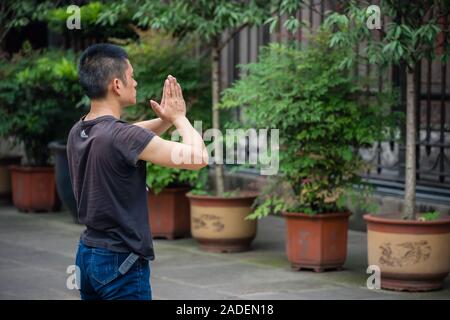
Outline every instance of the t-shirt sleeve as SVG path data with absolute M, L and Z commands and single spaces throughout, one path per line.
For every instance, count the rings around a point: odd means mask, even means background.
M 126 161 L 129 164 L 133 166 L 137 166 L 138 158 L 139 155 L 155 135 L 154 132 L 136 125 L 128 124 L 123 124 L 116 132 L 113 138 L 113 142 L 116 150 Z

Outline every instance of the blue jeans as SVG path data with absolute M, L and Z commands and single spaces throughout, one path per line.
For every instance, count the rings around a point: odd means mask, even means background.
M 85 245 L 80 241 L 76 258 L 76 264 L 79 269 L 79 273 L 77 274 L 81 298 L 83 300 L 152 300 L 152 296 L 150 284 L 150 270 L 149 261 L 142 258 L 138 259 L 125 274 L 120 274 L 119 269 L 120 265 L 127 259 L 129 253 L 120 253 L 111 251 L 107 249 L 90 247 Z

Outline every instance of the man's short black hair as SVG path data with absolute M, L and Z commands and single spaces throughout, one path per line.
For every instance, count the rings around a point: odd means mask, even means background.
M 80 84 L 89 98 L 94 99 L 104 98 L 107 93 L 107 88 L 110 81 L 114 78 L 120 78 L 127 86 L 125 72 L 127 65 L 126 60 L 128 56 L 125 50 L 120 47 L 115 45 L 101 43 L 103 44 L 96 44 L 89 47 L 84 51 L 80 59 L 78 70 Z

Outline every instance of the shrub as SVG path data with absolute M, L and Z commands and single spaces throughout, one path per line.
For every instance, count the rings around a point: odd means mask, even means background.
M 153 192 L 157 194 L 165 188 L 178 187 L 192 187 L 194 190 L 202 187 L 206 183 L 207 175 L 207 170 L 185 170 L 168 168 L 154 165 L 151 163 L 147 163 L 147 177 L 146 181 L 147 185 Z
M 83 96 L 81 89 L 78 83 L 75 55 L 71 52 L 54 51 L 34 52 L 28 51 L 19 54 L 10 61 L 2 61 L 0 88 L 0 118 L 8 120 L 0 122 L 0 136 L 12 136 L 18 142 L 23 142 L 27 156 L 28 165 L 43 166 L 49 163 L 50 152 L 46 145 L 51 141 L 66 138 L 71 126 L 81 115 L 80 102 Z

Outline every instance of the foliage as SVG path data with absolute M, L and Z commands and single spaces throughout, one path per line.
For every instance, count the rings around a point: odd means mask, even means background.
M 8 32 L 13 28 L 27 26 L 32 20 L 41 20 L 49 10 L 59 3 L 56 1 L 28 0 L 16 1 L 18 0 L 2 0 L 0 3 L 0 24 L 0 44 Z
M 439 219 L 440 217 L 440 213 L 437 211 L 433 210 L 433 211 L 426 212 L 421 215 L 418 220 L 421 221 L 434 221 Z
M 130 24 L 131 20 L 130 14 L 124 13 L 118 17 L 114 21 L 110 20 L 103 20 L 100 24 L 100 16 L 115 2 L 109 3 L 96 2 L 90 2 L 80 7 L 81 29 L 74 31 L 79 32 L 84 36 L 88 36 L 91 35 L 97 38 L 102 39 L 112 38 L 127 39 L 127 38 L 137 40 L 138 36 L 134 29 Z M 49 26 L 52 30 L 59 33 L 63 33 L 67 30 L 66 21 L 73 13 L 67 13 L 67 6 L 62 6 L 48 11 L 45 16 Z
M 208 0 L 191 1 L 185 0 L 173 0 L 165 2 L 148 0 L 126 0 L 112 6 L 111 10 L 103 14 L 103 21 L 113 21 L 118 19 L 126 10 L 133 12 L 133 21 L 137 22 L 140 27 L 150 27 L 154 29 L 160 29 L 171 32 L 178 37 L 182 37 L 188 34 L 195 34 L 205 41 L 209 42 L 220 35 L 228 28 L 235 28 L 244 23 L 255 24 L 262 24 L 267 17 L 271 5 L 271 1 L 262 1 L 252 0 L 248 2 L 237 1 L 219 0 L 212 1 Z
M 151 163 L 147 163 L 147 177 L 146 181 L 149 188 L 156 194 L 160 192 L 165 188 L 176 187 L 191 187 L 195 190 L 203 189 L 203 185 L 206 183 L 207 177 L 207 170 L 188 170 L 176 169 L 158 166 Z
M 218 40 L 218 36 L 222 35 L 227 29 L 232 34 L 243 26 L 269 24 L 271 33 L 279 23 L 279 15 L 286 16 L 283 26 L 288 30 L 292 32 L 305 23 L 297 19 L 296 14 L 297 10 L 309 3 L 303 0 L 252 0 L 248 1 L 226 0 L 200 0 L 196 1 L 184 0 L 157 1 L 151 0 L 124 0 L 111 5 L 108 11 L 103 12 L 100 18 L 101 21 L 112 23 L 128 12 L 133 12 L 132 20 L 142 27 L 150 27 L 154 29 L 161 29 L 172 32 L 178 37 L 182 37 L 188 34 L 195 34 L 208 43 Z
M 276 128 L 280 130 L 280 172 L 281 180 L 276 178 L 273 184 L 268 183 L 266 192 L 259 200 L 259 205 L 253 217 L 263 217 L 273 210 L 277 212 L 284 210 L 293 212 L 316 213 L 336 212 L 343 208 L 342 196 L 346 188 L 360 181 L 358 173 L 365 166 L 358 153 L 358 148 L 370 146 L 374 142 L 384 138 L 389 132 L 394 120 L 388 111 L 393 95 L 385 93 L 371 97 L 361 95 L 362 91 L 361 80 L 356 77 L 350 68 L 341 68 L 340 61 L 349 54 L 350 50 L 329 48 L 328 44 L 330 35 L 322 30 L 316 37 L 311 39 L 307 49 L 301 50 L 279 44 L 273 44 L 262 49 L 259 62 L 241 67 L 248 75 L 225 91 L 221 104 L 221 108 L 243 107 L 244 117 L 247 121 L 247 126 L 257 128 Z
M 81 114 L 80 108 L 76 108 L 83 95 L 78 84 L 75 56 L 72 52 L 49 51 L 39 52 L 25 51 L 17 55 L 10 61 L 3 60 L 1 64 L 0 91 L 0 119 L 9 119 L 0 123 L 0 136 L 12 136 L 17 140 L 24 143 L 29 164 L 38 166 L 47 165 L 49 160 L 49 152 L 47 145 L 51 140 L 63 139 L 67 136 L 69 129 Z
M 403 1 L 392 1 L 382 0 L 379 9 L 394 19 L 386 25 L 386 31 L 371 31 L 365 24 L 372 13 L 365 10 L 364 4 L 350 1 L 344 13 L 335 12 L 328 16 L 324 23 L 327 28 L 334 31 L 330 41 L 330 46 L 351 47 L 364 42 L 367 44 L 358 55 L 355 50 L 342 60 L 343 65 L 353 64 L 357 58 L 367 59 L 369 63 L 381 66 L 404 63 L 411 69 L 418 62 L 423 58 L 435 59 L 437 50 L 439 48 L 442 60 L 447 61 L 450 45 L 449 41 L 438 41 L 438 35 L 448 37 L 448 32 L 442 33 L 442 27 L 443 17 L 450 15 L 450 2 L 442 0 L 432 2 L 418 1 L 413 4 Z M 374 33 L 382 33 L 380 38 Z

